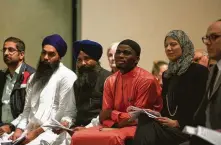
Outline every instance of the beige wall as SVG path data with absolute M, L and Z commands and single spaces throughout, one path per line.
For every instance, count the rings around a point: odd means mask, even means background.
M 68 52 L 64 58 L 63 57 L 63 62 L 71 69 L 71 53 L 72 29 L 72 7 L 71 0 L 1 0 L 0 3 L 0 48 L 2 48 L 3 42 L 6 38 L 10 36 L 14 36 L 20 38 L 25 41 L 26 47 L 26 62 L 30 64 L 35 67 L 40 55 L 41 47 L 41 43 L 44 37 L 51 34 L 56 33 L 60 34 L 64 38 L 68 44 L 69 48 L 68 47 Z M 0 68 L 5 67 L 2 56 L 1 54 L 0 59 Z
M 127 38 L 133 39 L 141 45 L 142 49 L 141 61 L 140 61 L 139 65 L 151 71 L 153 61 L 161 59 L 166 60 L 163 43 L 166 33 L 173 29 L 182 29 L 190 36 L 196 48 L 205 48 L 201 41 L 201 37 L 204 35 L 208 25 L 215 20 L 221 18 L 221 0 L 82 0 L 81 3 L 82 11 L 81 24 L 81 39 L 91 39 L 100 42 L 103 46 L 105 53 L 108 46 L 115 41 L 120 41 Z M 108 68 L 108 64 L 106 54 L 104 53 L 102 60 L 102 65 L 106 68 Z
M 160 59 L 167 60 L 164 53 L 163 40 L 167 32 L 173 29 L 181 29 L 187 32 L 193 41 L 196 48 L 205 48 L 201 41 L 201 38 L 205 33 L 207 26 L 213 21 L 221 17 L 221 0 L 215 0 L 210 1 L 206 0 L 186 0 L 184 1 L 178 0 L 99 0 L 79 0 L 81 3 L 81 7 L 78 24 L 80 24 L 78 31 L 78 39 L 91 39 L 100 42 L 104 48 L 104 54 L 101 60 L 104 67 L 108 69 L 108 64 L 106 54 L 107 47 L 113 42 L 122 40 L 128 38 L 135 40 L 141 45 L 142 49 L 141 60 L 139 65 L 151 71 L 152 61 Z M 69 47 L 67 55 L 63 58 L 63 62 L 71 69 L 71 45 L 72 21 L 71 0 L 0 0 L 0 48 L 5 38 L 11 36 L 15 36 L 24 40 L 27 46 L 26 53 L 26 62 L 34 66 L 38 60 L 41 48 L 42 39 L 47 35 L 54 33 L 60 34 L 67 42 Z M 4 67 L 4 62 L 0 61 L 0 62 L 0 68 Z M 0 55 L 0 59 L 2 61 L 2 55 Z

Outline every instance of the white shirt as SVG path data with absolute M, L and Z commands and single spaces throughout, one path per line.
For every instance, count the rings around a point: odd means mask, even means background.
M 19 74 L 20 70 L 22 64 L 20 64 L 18 68 L 15 71 L 12 77 L 11 78 L 10 73 L 6 76 L 6 80 L 3 92 L 2 100 L 1 100 L 3 105 L 2 106 L 2 122 L 5 123 L 10 123 L 13 119 L 12 113 L 11 112 L 10 101 L 10 97 L 16 81 Z
M 32 94 L 32 92 L 36 92 L 35 90 L 28 85 L 27 90 L 26 100 L 23 113 L 19 115 L 20 116 L 13 121 L 11 123 L 19 128 L 26 130 L 24 129 L 30 130 L 34 129 L 40 126 L 45 130 L 48 128 L 42 126 L 52 124 L 52 118 L 58 120 L 56 121 L 61 121 L 63 120 L 68 121 L 70 124 L 72 121 L 76 116 L 76 107 L 74 94 L 73 85 L 77 77 L 74 72 L 67 68 L 61 63 L 60 63 L 59 67 L 56 72 L 52 75 L 50 79 L 41 92 L 39 93 Z M 29 84 L 31 80 L 32 80 L 34 73 L 29 80 Z

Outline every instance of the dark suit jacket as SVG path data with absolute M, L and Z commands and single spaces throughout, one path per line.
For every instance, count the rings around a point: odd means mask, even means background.
M 10 96 L 10 102 L 11 110 L 13 118 L 19 117 L 17 116 L 21 113 L 22 113 L 24 106 L 25 101 L 26 89 L 25 85 L 27 83 L 27 79 L 29 78 L 31 74 L 35 72 L 35 69 L 28 65 L 24 63 L 23 63 L 20 69 L 20 71 L 16 81 L 14 85 L 14 87 Z M 9 72 L 8 70 L 4 71 L 0 71 L 0 123 L 2 123 L 1 119 L 2 107 L 2 101 L 1 101 L 3 94 L 4 88 L 6 81 L 6 77 Z M 24 82 L 25 84 L 23 84 Z M 21 85 L 22 84 L 24 85 Z
M 198 109 L 195 114 L 194 121 L 195 119 L 196 124 L 203 125 L 205 125 L 206 119 L 206 109 L 209 109 L 209 119 L 211 126 L 212 129 L 221 129 L 221 76 L 218 77 L 218 80 L 216 84 L 213 89 L 213 92 L 211 93 L 209 93 L 209 88 L 212 77 L 213 72 L 215 67 L 213 66 L 211 69 L 207 83 L 206 92 L 204 96 L 204 98 L 201 103 Z

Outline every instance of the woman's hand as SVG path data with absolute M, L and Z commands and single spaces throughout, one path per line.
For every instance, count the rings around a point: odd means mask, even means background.
M 175 127 L 173 128 L 178 127 L 179 127 L 179 124 L 177 120 L 173 120 L 169 118 L 165 117 L 159 117 L 155 119 L 158 121 L 163 125 L 170 127 Z

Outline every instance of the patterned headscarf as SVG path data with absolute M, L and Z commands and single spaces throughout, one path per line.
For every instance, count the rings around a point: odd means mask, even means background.
M 180 30 L 171 30 L 166 36 L 164 42 L 165 43 L 167 37 L 170 37 L 175 40 L 180 44 L 182 51 L 182 56 L 175 62 L 170 61 L 168 66 L 168 70 L 166 71 L 165 71 L 164 75 L 166 78 L 170 78 L 173 75 L 177 75 L 179 76 L 185 73 L 191 64 L 194 56 L 194 47 L 191 41 L 184 31 Z

